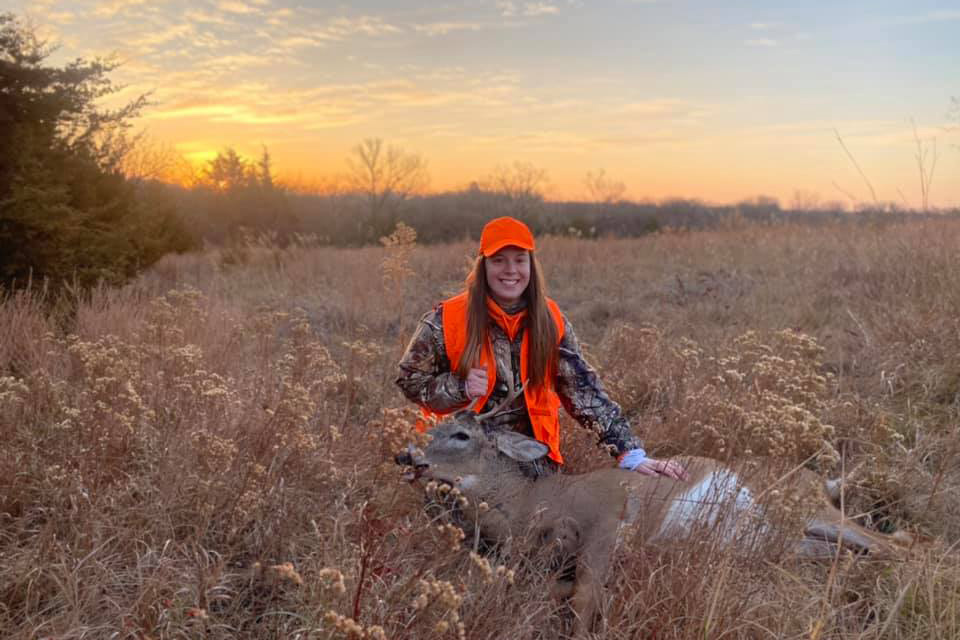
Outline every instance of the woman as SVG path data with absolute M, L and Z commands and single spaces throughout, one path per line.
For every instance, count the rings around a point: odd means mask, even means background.
M 504 217 L 490 221 L 483 229 L 479 254 L 464 292 L 445 301 L 423 317 L 399 364 L 400 374 L 397 382 L 406 397 L 430 413 L 444 415 L 474 403 L 477 410 L 486 411 L 514 395 L 514 399 L 483 424 L 488 431 L 513 430 L 535 438 L 550 447 L 549 461 L 524 470 L 534 476 L 556 470 L 562 463 L 558 410 L 561 406 L 582 425 L 596 428 L 601 444 L 608 445 L 618 458 L 620 467 L 649 475 L 661 475 L 677 479 L 686 475 L 679 463 L 648 458 L 617 404 L 606 395 L 595 372 L 583 358 L 571 325 L 552 300 L 546 297 L 543 277 L 535 255 L 535 239 L 527 226 L 514 218 Z M 522 387 L 523 394 L 510 393 Z

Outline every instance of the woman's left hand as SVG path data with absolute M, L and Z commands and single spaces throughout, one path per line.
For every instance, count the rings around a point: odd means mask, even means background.
M 677 461 L 673 460 L 661 460 L 649 458 L 645 458 L 641 463 L 636 466 L 633 470 L 639 473 L 652 476 L 663 476 L 678 480 L 687 480 L 689 476 L 684 466 Z

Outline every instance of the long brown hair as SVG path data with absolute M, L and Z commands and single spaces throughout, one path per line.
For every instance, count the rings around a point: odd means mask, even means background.
M 557 328 L 547 303 L 545 284 L 542 273 L 534 252 L 530 251 L 530 281 L 523 295 L 526 302 L 529 349 L 528 376 L 531 387 L 539 387 L 552 375 L 557 348 Z M 486 277 L 485 256 L 479 255 L 467 280 L 468 301 L 467 322 L 467 341 L 460 360 L 456 365 L 456 373 L 465 378 L 472 367 L 476 365 L 488 336 L 490 319 L 486 305 L 489 290 Z

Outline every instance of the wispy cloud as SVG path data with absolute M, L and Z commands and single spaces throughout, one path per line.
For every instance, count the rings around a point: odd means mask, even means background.
M 298 125 L 304 129 L 327 128 L 361 121 L 361 118 L 349 110 L 336 107 L 325 108 L 321 106 L 279 110 L 269 110 L 255 104 L 230 103 L 222 102 L 212 103 L 200 103 L 192 105 L 187 103 L 164 110 L 159 108 L 145 119 L 154 121 L 195 119 L 212 123 L 227 123 L 251 126 Z
M 279 26 L 287 24 L 290 22 L 294 15 L 293 11 L 288 8 L 283 8 L 272 11 L 266 22 L 273 26 Z
M 917 15 L 900 17 L 894 21 L 900 24 L 922 24 L 929 23 L 950 22 L 960 20 L 960 10 L 950 9 L 948 10 L 939 10 Z
M 556 4 L 549 2 L 529 2 L 519 3 L 512 0 L 496 0 L 496 6 L 498 10 L 503 17 L 534 17 L 559 13 L 560 9 Z
M 76 17 L 75 13 L 71 11 L 49 11 L 44 14 L 45 19 L 56 25 L 63 26 L 71 24 L 75 21 Z
M 251 6 L 248 3 L 237 0 L 220 0 L 217 4 L 217 8 L 224 12 L 238 14 L 242 15 L 260 12 L 258 8 Z
M 744 41 L 747 46 L 758 47 L 774 47 L 778 45 L 778 41 L 774 39 L 770 38 L 757 38 L 753 39 L 748 39 Z
M 119 13 L 123 13 L 130 9 L 146 4 L 147 0 L 110 0 L 96 4 L 94 10 L 94 14 L 101 17 L 111 17 Z
M 277 52 L 286 50 L 320 46 L 324 46 L 326 43 L 324 40 L 309 36 L 297 35 L 283 38 L 276 41 L 278 48 L 272 49 Z
M 232 24 L 232 23 L 221 15 L 200 9 L 191 9 L 184 13 L 185 19 L 189 22 L 218 25 L 222 26 Z
M 453 32 L 464 31 L 479 31 L 485 27 L 481 23 L 459 22 L 434 22 L 436 23 L 418 24 L 413 27 L 416 32 L 423 33 L 429 36 L 442 36 Z
M 138 34 L 136 38 L 132 40 L 130 44 L 140 51 L 149 50 L 158 46 L 163 45 L 178 39 L 192 36 L 195 32 L 194 27 L 188 23 L 172 24 L 159 31 Z
M 545 2 L 537 2 L 533 3 L 526 3 L 523 10 L 523 15 L 531 17 L 554 14 L 558 13 L 561 10 L 556 5 Z
M 359 34 L 369 36 L 377 36 L 400 33 L 402 29 L 386 22 L 379 16 L 364 15 L 356 17 L 338 17 L 327 23 L 323 29 L 323 33 L 333 38 L 342 39 Z
M 617 114 L 641 118 L 658 119 L 684 119 L 699 118 L 706 114 L 707 110 L 685 100 L 662 98 L 622 104 L 613 110 Z

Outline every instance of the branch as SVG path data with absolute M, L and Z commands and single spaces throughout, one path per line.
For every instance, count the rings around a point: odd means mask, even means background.
M 875 205 L 880 206 L 873 186 L 850 151 L 845 144 L 838 130 L 834 127 L 834 132 L 839 143 L 846 154 L 866 184 L 871 194 L 872 199 Z

